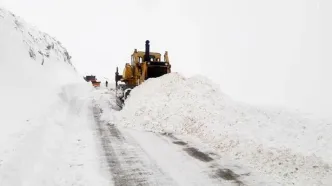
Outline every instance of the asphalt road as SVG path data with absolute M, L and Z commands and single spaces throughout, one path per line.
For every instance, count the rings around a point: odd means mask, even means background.
M 171 134 L 157 134 L 150 132 L 145 132 L 122 128 L 116 124 L 106 123 L 100 120 L 101 109 L 96 106 L 94 108 L 94 115 L 97 128 L 100 138 L 100 145 L 102 150 L 101 155 L 102 163 L 109 173 L 110 180 L 111 178 L 115 186 L 152 186 L 156 185 L 160 186 L 185 185 L 191 186 L 214 185 L 246 185 L 241 181 L 243 177 L 251 175 L 249 173 L 238 175 L 231 170 L 222 168 L 215 159 L 216 154 L 203 152 L 199 149 L 194 147 Z

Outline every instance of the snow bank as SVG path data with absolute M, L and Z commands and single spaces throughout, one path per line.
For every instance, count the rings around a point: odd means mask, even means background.
M 8 134 L 9 130 L 14 131 L 21 128 L 27 120 L 39 115 L 51 104 L 54 103 L 57 97 L 57 93 L 61 91 L 59 88 L 64 84 L 82 82 L 83 78 L 79 77 L 71 63 L 69 54 L 61 44 L 53 38 L 48 35 L 37 30 L 28 25 L 25 21 L 6 10 L 0 8 L 0 79 L 2 80 L 0 84 L 0 112 L 3 113 L 0 119 L 0 141 L 3 141 L 4 133 Z M 7 130 L 2 130 L 3 126 Z
M 65 185 L 110 185 L 108 179 L 100 168 L 99 156 L 95 141 L 96 137 L 94 132 L 93 121 L 93 117 L 91 111 L 91 87 L 83 83 L 81 84 L 69 85 L 63 86 L 53 104 L 49 105 L 41 115 L 28 120 L 24 124 L 28 127 L 22 127 L 14 133 L 8 134 L 6 139 L 6 143 L 1 143 L 0 154 L 0 185 L 6 186 L 15 185 L 31 185 L 42 186 Z M 9 131 L 3 126 L 4 133 Z M 18 113 L 17 117 L 21 117 Z
M 0 89 L 0 179 L 0 186 L 25 185 L 47 186 L 56 185 L 109 185 L 106 176 L 102 177 L 103 173 L 99 171 L 99 160 L 96 148 L 92 124 L 94 123 L 91 108 L 91 96 L 92 86 L 80 77 L 71 63 L 69 54 L 61 44 L 50 36 L 31 27 L 21 19 L 4 9 L 0 9 L 0 76 L 1 80 Z
M 323 121 L 312 120 L 297 113 L 279 110 L 265 110 L 232 101 L 228 96 L 222 93 L 217 86 L 204 77 L 198 76 L 186 79 L 175 72 L 157 79 L 150 79 L 140 86 L 131 91 L 131 96 L 127 99 L 125 108 L 116 114 L 113 122 L 129 127 L 159 132 L 170 132 L 181 135 L 186 134 L 195 136 L 219 151 L 225 157 L 241 162 L 254 170 L 270 177 L 271 184 L 284 185 L 332 185 L 331 167 L 332 161 L 332 138 L 330 134 L 332 130 L 332 123 L 327 123 Z

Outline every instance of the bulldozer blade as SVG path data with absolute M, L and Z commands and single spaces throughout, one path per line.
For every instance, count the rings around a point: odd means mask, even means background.
M 146 79 L 150 78 L 154 78 L 159 77 L 168 73 L 168 67 L 167 63 L 163 62 L 149 62 L 147 65 L 147 75 Z

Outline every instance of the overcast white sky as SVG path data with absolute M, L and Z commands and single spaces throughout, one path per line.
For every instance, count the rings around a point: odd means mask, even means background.
M 235 99 L 251 103 L 264 104 L 273 104 L 299 108 L 320 114 L 331 115 L 332 99 L 332 90 L 331 86 L 332 74 L 332 36 L 332 0 L 234 0 L 230 1 L 214 0 L 75 0 L 0 0 L 0 5 L 61 41 L 73 57 L 74 65 L 83 73 L 90 73 L 110 78 L 113 82 L 115 69 L 117 65 L 122 69 L 124 63 L 129 61 L 134 48 L 143 49 L 145 40 L 149 39 L 151 43 L 151 50 L 160 52 L 169 51 L 173 71 L 177 71 L 189 76 L 195 74 L 204 74 L 221 85 L 221 90 Z

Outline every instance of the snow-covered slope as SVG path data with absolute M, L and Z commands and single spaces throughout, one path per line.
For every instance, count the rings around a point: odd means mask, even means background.
M 89 125 L 94 122 L 90 108 L 89 93 L 92 88 L 91 84 L 86 83 L 76 71 L 70 60 L 70 55 L 60 43 L 52 37 L 33 28 L 23 20 L 4 9 L 0 9 L 0 77 L 1 81 L 0 86 L 0 186 L 29 185 L 88 185 L 102 185 L 102 179 L 98 170 L 98 161 L 92 131 Z
M 60 42 L 47 34 L 40 31 L 35 28 L 28 25 L 24 20 L 10 12 L 0 8 L 0 25 L 1 23 L 0 34 L 1 40 L 0 47 L 1 53 L 0 58 L 2 67 L 12 67 L 14 66 L 19 70 L 25 69 L 23 65 L 29 64 L 29 66 L 33 66 L 44 67 L 43 71 L 49 70 L 55 73 L 58 77 L 54 78 L 58 82 L 68 82 L 68 74 L 73 74 L 74 68 L 71 62 L 71 57 L 66 49 L 62 46 Z M 57 78 L 62 77 L 57 70 L 50 70 L 50 69 L 58 67 L 60 63 L 63 76 L 62 81 Z M 24 75 L 30 74 L 26 72 Z M 7 72 L 12 74 L 12 72 Z
M 9 130 L 14 129 L 37 115 L 53 102 L 57 96 L 60 86 L 72 82 L 80 82 L 79 78 L 76 73 L 67 56 L 68 52 L 54 39 L 48 35 L 37 30 L 29 26 L 25 21 L 4 9 L 0 9 L 0 79 L 2 80 L 0 86 L 0 112 L 2 113 L 0 119 L 1 127 L 6 127 L 6 130 L 0 130 L 0 138 L 4 137 L 4 133 L 8 134 Z
M 219 90 L 218 86 L 201 76 L 197 76 L 187 79 L 176 73 L 172 73 L 157 79 L 150 79 L 140 86 L 131 91 L 131 96 L 127 99 L 125 108 L 116 114 L 113 123 L 135 128 L 159 132 L 169 132 L 180 135 L 188 135 L 196 137 L 220 152 L 224 158 L 239 162 L 264 175 L 270 177 L 271 184 L 284 185 L 332 185 L 332 139 L 331 135 L 332 123 L 308 118 L 298 113 L 280 110 L 262 109 L 233 101 Z
M 8 122 L 12 123 L 20 122 L 18 118 L 28 120 L 31 114 L 39 114 L 39 108 L 45 108 L 50 102 L 54 101 L 54 97 L 60 86 L 69 83 L 80 82 L 81 78 L 77 74 L 70 61 L 69 55 L 65 48 L 61 46 L 59 42 L 45 33 L 43 33 L 29 26 L 25 21 L 6 10 L 0 8 L 0 79 L 2 80 L 0 86 L 1 89 L 0 106 L 2 113 L 6 113 L 0 120 L 2 124 Z M 21 117 L 16 117 L 18 113 Z

